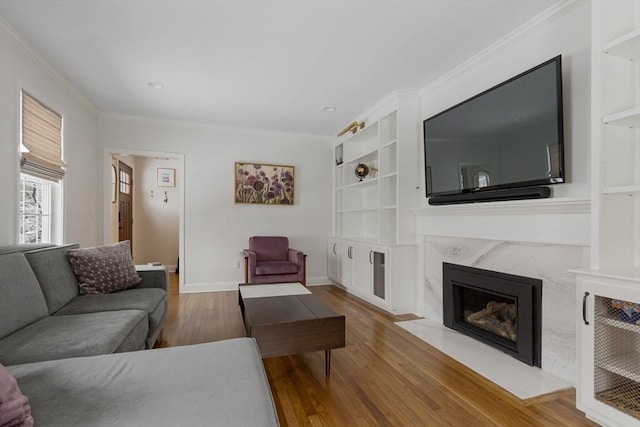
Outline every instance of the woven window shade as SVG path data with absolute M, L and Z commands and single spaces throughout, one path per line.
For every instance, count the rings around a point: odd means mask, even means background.
M 21 172 L 51 181 L 58 182 L 62 179 L 65 173 L 65 164 L 62 160 L 61 133 L 62 125 L 62 117 L 26 93 L 22 91 L 22 145 L 29 151 L 21 154 Z

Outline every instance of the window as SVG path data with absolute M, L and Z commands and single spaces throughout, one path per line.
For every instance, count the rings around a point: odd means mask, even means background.
M 20 148 L 21 156 L 20 164 L 21 168 L 19 199 L 19 243 L 60 242 L 62 224 L 60 212 L 61 202 L 61 194 L 60 183 L 65 173 L 65 164 L 62 159 L 62 117 L 58 114 L 28 94 L 23 90 L 21 100 L 22 106 L 21 113 L 21 144 Z
M 52 223 L 51 206 L 52 208 L 51 197 L 52 194 L 51 183 L 25 174 L 21 174 L 20 179 L 19 206 L 19 243 L 34 243 L 51 242 L 52 238 L 51 227 Z
M 130 194 L 131 190 L 131 176 L 128 172 L 121 169 L 120 170 L 120 193 L 123 194 Z

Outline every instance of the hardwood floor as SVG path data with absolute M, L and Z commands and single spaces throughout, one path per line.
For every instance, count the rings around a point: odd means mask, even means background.
M 332 351 L 331 378 L 324 376 L 324 352 L 265 359 L 264 363 L 282 426 L 564 426 L 596 426 L 575 408 L 575 393 L 571 391 L 523 402 L 394 324 L 397 320 L 409 320 L 414 316 L 394 317 L 333 286 L 313 286 L 312 292 L 339 313 L 346 315 L 346 347 Z M 170 310 L 159 347 L 193 344 L 245 336 L 238 303 L 237 292 L 177 294 L 177 279 L 172 275 Z

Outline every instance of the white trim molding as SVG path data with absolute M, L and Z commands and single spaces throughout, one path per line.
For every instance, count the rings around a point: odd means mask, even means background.
M 459 74 L 473 67 L 476 63 L 498 51 L 524 35 L 534 30 L 550 23 L 556 20 L 585 3 L 588 0 L 563 0 L 544 11 L 528 22 L 500 39 L 485 49 L 481 51 L 422 89 L 417 93 L 422 97 L 435 88 Z
M 548 199 L 476 203 L 434 206 L 412 209 L 416 217 L 416 234 L 426 235 L 538 243 L 586 246 L 590 245 L 590 222 L 591 204 L 590 199 L 558 198 Z

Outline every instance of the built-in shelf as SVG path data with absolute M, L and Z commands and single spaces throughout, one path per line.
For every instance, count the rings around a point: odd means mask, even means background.
M 618 186 L 606 187 L 602 189 L 603 194 L 623 194 L 636 195 L 640 195 L 640 185 L 628 185 L 626 186 Z
M 395 140 L 392 140 L 382 145 L 384 146 L 381 147 L 385 148 L 394 144 L 398 141 L 394 139 Z
M 360 208 L 354 209 L 356 208 L 352 209 L 348 209 L 344 212 L 350 213 L 354 213 L 373 212 L 377 212 L 378 210 L 378 208 Z
M 640 28 L 615 39 L 607 43 L 603 47 L 603 52 L 612 55 L 625 59 L 632 60 L 640 59 Z
M 632 109 L 609 115 L 603 117 L 602 121 L 605 124 L 616 126 L 631 128 L 640 128 L 640 107 Z
M 608 357 L 606 360 L 596 362 L 597 366 L 608 371 L 632 380 L 638 382 L 640 381 L 640 352 L 636 352 L 634 351 L 620 354 Z
M 355 182 L 352 184 L 347 185 L 346 188 L 354 188 L 359 187 L 357 188 L 366 187 L 372 185 L 376 185 L 378 182 L 378 178 L 368 178 L 370 179 L 365 179 L 361 181 Z
M 394 173 L 390 173 L 383 175 L 383 179 L 384 177 L 385 179 L 397 176 L 397 172 L 392 172 Z
M 373 155 L 377 155 L 377 148 L 375 148 L 365 151 L 367 152 L 361 153 L 351 158 L 346 160 L 346 162 L 351 163 L 361 162 L 363 160 L 367 157 Z
M 604 317 L 600 316 L 597 321 L 604 324 L 614 327 L 635 332 L 640 334 L 640 325 L 634 323 L 626 322 L 608 317 Z

